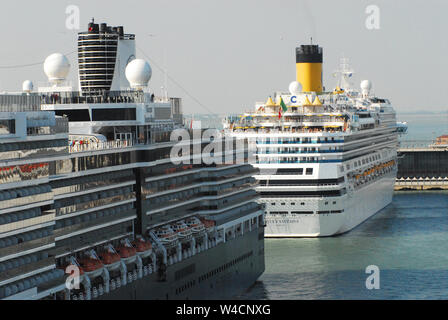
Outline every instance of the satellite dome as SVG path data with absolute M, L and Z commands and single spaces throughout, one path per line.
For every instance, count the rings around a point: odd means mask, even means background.
M 302 88 L 301 84 L 297 81 L 292 81 L 289 86 L 289 90 L 292 95 L 296 95 L 302 92 Z
M 369 92 L 372 86 L 372 83 L 368 80 L 362 80 L 360 86 L 363 92 L 365 91 Z
M 67 58 L 63 54 L 59 53 L 54 53 L 47 57 L 44 63 L 44 71 L 48 78 L 51 82 L 64 80 L 68 74 L 70 69 L 70 64 Z
M 28 80 L 25 80 L 22 85 L 22 89 L 24 93 L 25 92 L 29 93 L 33 91 L 33 85 L 32 81 Z
M 130 84 L 134 88 L 142 88 L 146 87 L 152 75 L 152 70 L 148 62 L 142 59 L 133 59 L 127 66 L 125 72 L 126 77 Z

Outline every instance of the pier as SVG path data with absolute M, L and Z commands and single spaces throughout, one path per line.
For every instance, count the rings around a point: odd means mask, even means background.
M 437 144 L 427 141 L 406 141 L 401 143 L 399 150 L 398 167 L 397 177 L 395 185 L 395 190 L 448 190 L 448 145 L 441 144 Z

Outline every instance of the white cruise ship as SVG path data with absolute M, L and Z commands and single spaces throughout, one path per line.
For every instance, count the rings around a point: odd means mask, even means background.
M 397 124 L 395 112 L 389 101 L 372 95 L 371 82 L 367 80 L 361 81 L 361 92 L 351 89 L 350 81 L 352 73 L 344 59 L 339 71 L 340 81 L 333 91 L 325 90 L 322 84 L 322 48 L 317 45 L 301 45 L 296 50 L 297 80 L 289 84 L 289 93 L 277 92 L 265 102 L 256 103 L 254 110 L 235 117 L 229 117 L 224 120 L 224 130 L 227 135 L 247 138 L 253 146 L 252 164 L 260 170 L 255 177 L 259 182 L 257 189 L 261 196 L 259 201 L 265 205 L 266 237 L 315 237 L 336 235 L 349 231 L 391 203 L 397 168 L 397 157 L 398 135 L 407 128 Z

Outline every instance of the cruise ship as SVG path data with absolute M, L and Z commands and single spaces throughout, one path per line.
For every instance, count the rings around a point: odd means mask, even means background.
M 276 92 L 265 101 L 256 103 L 254 109 L 237 116 L 226 117 L 223 124 L 226 135 L 250 139 L 251 163 L 259 170 L 255 176 L 259 183 L 256 188 L 261 197 L 259 202 L 265 206 L 266 237 L 312 237 L 331 236 L 347 232 L 373 215 L 391 202 L 397 169 L 397 156 L 398 136 L 407 126 L 397 124 L 395 112 L 389 100 L 375 96 L 372 91 L 372 83 L 368 80 L 361 81 L 361 91 L 353 90 L 351 81 L 353 73 L 347 59 L 341 59 L 341 68 L 334 74 L 339 79 L 333 90 L 325 90 L 322 81 L 323 50 L 319 45 L 300 45 L 296 50 L 296 80 L 290 83 L 288 92 Z
M 92 21 L 86 31 L 78 34 L 79 90 L 75 90 L 67 79 L 71 66 L 67 57 L 57 52 L 45 60 L 44 69 L 49 81 L 35 89 L 32 81 L 25 81 L 21 92 L 0 94 L 0 299 L 11 300 L 168 299 L 230 299 L 240 294 L 254 283 L 264 270 L 264 210 L 257 200 L 255 170 L 247 161 L 227 161 L 231 159 L 248 157 L 248 144 L 229 141 L 243 147 L 213 155 L 227 159 L 225 163 L 203 163 L 202 152 L 210 141 L 205 139 L 172 140 L 176 130 L 195 131 L 183 126 L 182 107 L 180 98 L 159 97 L 147 87 L 153 71 L 147 61 L 136 58 L 134 34 L 126 34 L 122 26 L 114 27 Z M 179 161 L 172 161 L 172 149 L 180 143 L 194 150 Z

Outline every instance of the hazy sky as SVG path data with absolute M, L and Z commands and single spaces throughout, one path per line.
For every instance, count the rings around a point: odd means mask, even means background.
M 390 99 L 399 112 L 422 110 L 437 111 L 446 110 L 446 75 L 448 71 L 448 39 L 446 35 L 448 28 L 448 1 L 440 0 L 412 1 L 406 0 L 386 0 L 302 1 L 296 0 L 256 1 L 170 0 L 82 1 L 23 1 L 3 1 L 0 16 L 2 43 L 0 54 L 0 90 L 20 90 L 22 81 L 28 78 L 37 84 L 46 80 L 42 65 L 14 68 L 4 67 L 42 62 L 49 54 L 56 52 L 69 53 L 76 50 L 77 31 L 86 31 L 88 21 L 94 16 L 97 23 L 106 22 L 111 25 L 123 25 L 126 33 L 135 33 L 138 47 L 152 59 L 153 76 L 150 85 L 157 93 L 163 84 L 163 74 L 154 64 L 167 65 L 168 74 L 198 100 L 199 104 L 171 81 L 168 82 L 169 95 L 183 97 L 184 113 L 208 112 L 201 104 L 214 113 L 235 112 L 251 109 L 255 101 L 261 101 L 278 89 L 287 91 L 288 84 L 295 79 L 295 47 L 300 44 L 309 44 L 310 38 L 324 48 L 324 84 L 327 89 L 335 87 L 335 79 L 332 75 L 342 55 L 349 58 L 356 73 L 354 77 L 356 88 L 363 79 L 371 79 L 376 95 Z M 69 4 L 80 7 L 80 30 L 66 30 L 66 8 Z M 367 30 L 365 23 L 369 15 L 365 12 L 368 5 L 376 5 L 380 11 L 380 30 Z M 71 77 L 74 81 L 77 76 L 76 53 L 68 56 L 72 64 Z M 140 52 L 137 48 L 137 57 L 145 58 Z

